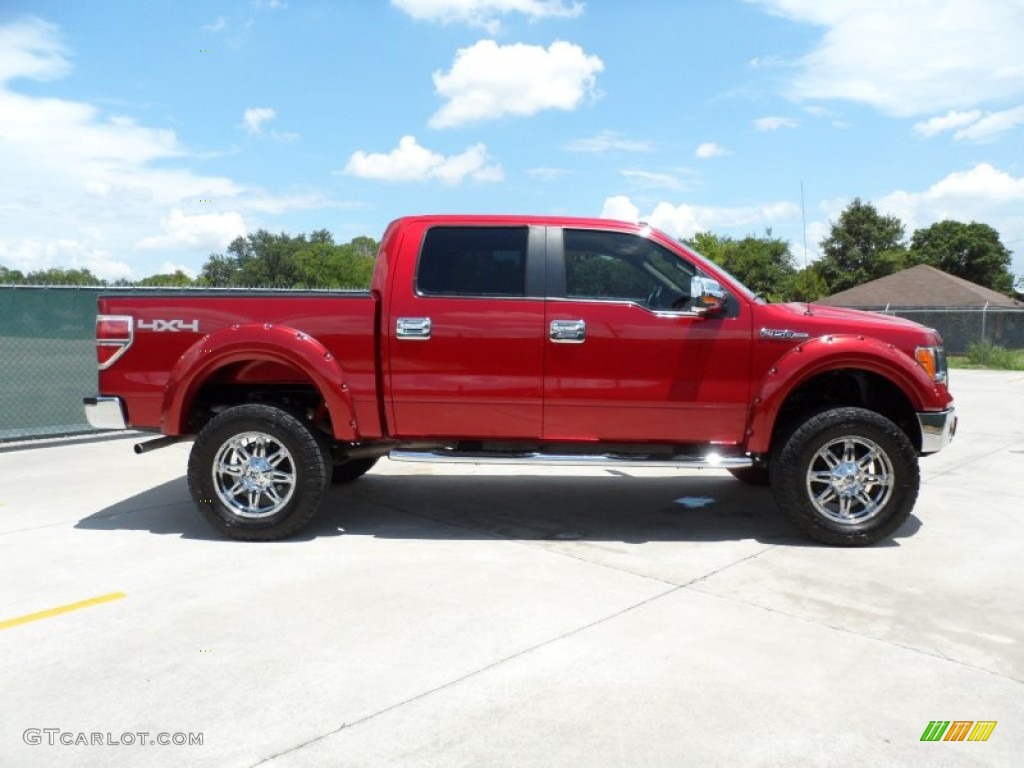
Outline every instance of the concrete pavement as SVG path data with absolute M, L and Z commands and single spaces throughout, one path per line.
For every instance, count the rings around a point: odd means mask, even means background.
M 922 462 L 924 484 L 914 515 L 890 543 L 857 551 L 820 547 L 800 537 L 775 508 L 770 495 L 717 472 L 476 467 L 382 463 L 362 480 L 331 492 L 324 514 L 296 539 L 274 544 L 221 540 L 193 509 L 183 477 L 188 444 L 136 457 L 125 438 L 0 451 L 0 628 L 4 621 L 115 592 L 124 597 L 0 629 L 0 765 L 349 766 L 1016 765 L 1024 758 L 1024 414 L 1024 373 L 953 371 L 962 428 L 950 449 Z M 997 720 L 989 741 L 922 743 L 921 734 L 931 720 Z M 149 745 L 162 733 L 202 735 L 202 745 Z

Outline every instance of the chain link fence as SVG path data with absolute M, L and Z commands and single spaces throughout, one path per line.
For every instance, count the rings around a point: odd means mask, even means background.
M 956 355 L 965 355 L 973 343 L 984 342 L 1012 350 L 1024 349 L 1024 309 L 983 307 L 979 308 L 930 308 L 926 309 L 904 308 L 883 308 L 869 308 L 885 314 L 900 316 L 937 330 L 942 336 L 946 353 Z
M 95 322 L 97 296 L 107 288 L 13 286 L 0 288 L 0 365 L 4 371 L 0 391 L 0 441 L 87 432 L 91 429 L 85 420 L 81 402 L 83 397 L 96 391 Z

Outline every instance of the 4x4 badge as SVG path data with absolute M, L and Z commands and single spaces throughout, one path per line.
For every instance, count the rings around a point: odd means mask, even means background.
M 140 330 L 148 330 L 156 332 L 176 332 L 189 330 L 196 333 L 199 333 L 199 320 L 186 321 L 181 319 L 155 319 L 148 321 L 140 318 L 136 327 Z

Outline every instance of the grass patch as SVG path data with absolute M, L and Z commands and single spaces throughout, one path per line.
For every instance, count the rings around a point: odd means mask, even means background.
M 1024 350 L 1010 350 L 988 342 L 975 342 L 970 345 L 966 356 L 949 356 L 949 367 L 964 368 L 1015 370 L 1024 370 Z

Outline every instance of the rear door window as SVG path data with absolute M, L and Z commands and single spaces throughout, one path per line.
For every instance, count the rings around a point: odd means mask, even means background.
M 417 268 L 416 289 L 419 294 L 428 296 L 507 297 L 524 297 L 526 293 L 526 274 L 528 239 L 528 227 L 445 227 L 431 228 L 425 236 Z

